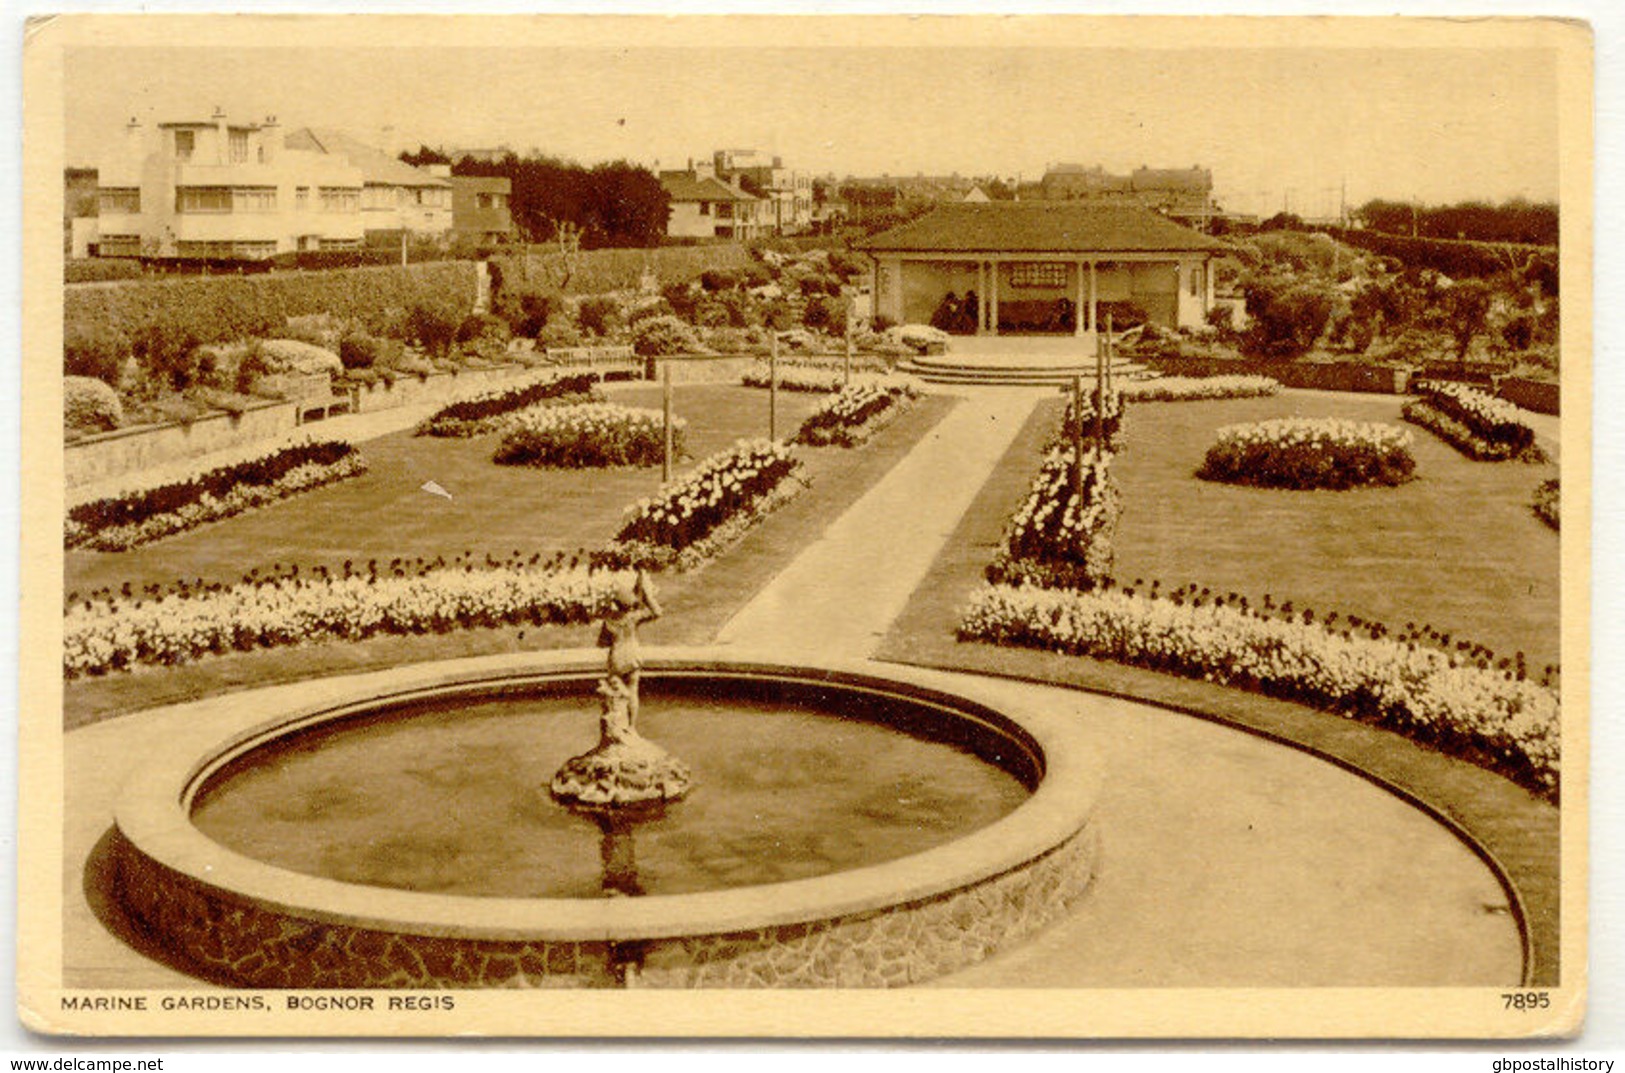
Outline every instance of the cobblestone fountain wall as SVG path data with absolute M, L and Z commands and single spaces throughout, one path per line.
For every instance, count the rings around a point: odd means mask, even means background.
M 305 920 L 238 898 L 158 864 L 120 838 L 115 849 L 114 892 L 134 920 L 152 939 L 192 965 L 200 976 L 237 986 L 273 988 L 684 987 L 889 987 L 915 983 L 967 966 L 1047 925 L 1085 892 L 1098 864 L 1098 838 L 1093 822 L 1054 849 L 1005 873 L 929 898 L 830 919 L 734 932 L 621 943 L 536 940 L 497 941 L 412 934 Z

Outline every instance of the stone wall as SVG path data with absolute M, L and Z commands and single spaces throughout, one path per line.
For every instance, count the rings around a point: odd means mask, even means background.
M 1242 361 L 1204 358 L 1147 358 L 1144 364 L 1168 376 L 1206 377 L 1221 375 L 1258 375 L 1275 379 L 1286 387 L 1333 391 L 1391 394 L 1404 394 L 1408 383 L 1408 371 L 1402 368 L 1347 362 Z
M 297 406 L 293 403 L 268 403 L 235 415 L 223 413 L 186 423 L 121 430 L 75 441 L 65 447 L 65 482 L 70 488 L 139 471 L 179 459 L 197 457 L 283 436 L 298 427 Z

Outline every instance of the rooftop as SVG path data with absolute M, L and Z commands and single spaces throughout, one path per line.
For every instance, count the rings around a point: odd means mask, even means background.
M 423 187 L 450 187 L 450 181 L 408 164 L 380 150 L 339 131 L 327 128 L 302 128 L 287 134 L 284 145 L 290 149 L 320 152 L 343 157 L 362 170 L 362 183 L 398 186 Z
M 697 177 L 687 172 L 663 172 L 659 179 L 673 202 L 686 202 L 755 201 L 754 197 L 723 181 L 709 177 Z
M 1225 250 L 1226 245 L 1145 209 L 1130 205 L 1106 205 L 1073 201 L 1035 202 L 949 203 L 916 220 L 855 244 L 859 249 L 876 250 L 967 252 L 975 251 L 1044 252 L 1148 252 Z

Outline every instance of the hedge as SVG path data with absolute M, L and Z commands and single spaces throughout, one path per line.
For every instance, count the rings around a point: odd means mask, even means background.
M 1546 265 L 1555 274 L 1558 254 L 1553 247 L 1402 236 L 1371 230 L 1346 230 L 1333 228 L 1326 232 L 1345 244 L 1384 256 L 1396 258 L 1411 267 L 1432 269 L 1452 278 L 1483 277 L 1514 269 L 1521 270 L 1532 261 Z
M 565 283 L 566 267 L 563 255 L 547 247 L 535 247 L 529 257 L 522 254 L 503 255 L 492 259 L 500 270 L 503 290 L 561 289 L 570 294 L 584 295 L 639 288 L 646 266 L 652 270 L 660 286 L 691 283 L 708 270 L 744 270 L 755 262 L 742 245 L 730 243 L 702 246 L 643 249 L 607 249 L 584 251 L 576 255 L 576 267 Z
M 289 317 L 321 313 L 362 322 L 371 334 L 383 334 L 407 311 L 417 307 L 442 309 L 459 323 L 474 305 L 477 267 L 471 262 L 438 262 L 426 264 L 247 276 L 195 277 L 131 281 L 65 289 L 64 314 L 66 328 L 117 333 L 133 340 L 154 329 L 177 338 L 189 335 L 195 346 L 275 333 Z

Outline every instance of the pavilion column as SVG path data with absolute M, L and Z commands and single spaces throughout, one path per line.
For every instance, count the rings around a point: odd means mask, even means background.
M 1098 299 L 1096 261 L 1090 261 L 1088 265 L 1089 273 L 1088 329 L 1092 333 L 1097 331 L 1097 305 Z
M 999 258 L 995 257 L 988 264 L 988 334 L 997 336 L 999 332 Z
M 977 335 L 986 335 L 987 315 L 988 303 L 986 286 L 987 264 L 985 260 L 979 259 L 977 263 L 977 316 L 976 331 Z
M 1074 318 L 1074 337 L 1080 337 L 1084 335 L 1086 330 L 1085 301 L 1085 263 L 1081 260 L 1075 263 L 1076 280 L 1075 285 Z

